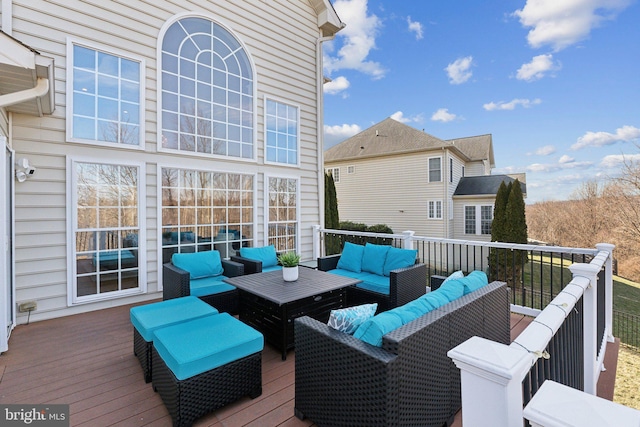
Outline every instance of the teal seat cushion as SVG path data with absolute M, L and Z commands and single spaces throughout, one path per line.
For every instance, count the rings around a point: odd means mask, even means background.
M 263 272 L 267 272 L 279 270 L 282 270 L 282 266 L 280 265 L 275 265 L 273 266 L 272 266 L 264 268 L 264 265 L 262 271 Z
M 383 276 L 383 269 L 387 254 L 390 248 L 388 245 L 379 245 L 368 243 L 366 243 L 364 248 L 362 262 L 362 270 L 364 271 Z
M 375 346 L 380 347 L 382 346 L 382 337 L 389 332 L 394 330 L 403 325 L 402 318 L 397 314 L 391 311 L 387 311 L 378 314 L 372 318 L 362 323 L 355 332 L 353 336 L 363 341 Z
M 434 309 L 438 308 L 449 303 L 450 301 L 444 293 L 441 293 L 437 290 L 420 297 L 420 299 L 424 299 L 426 303 L 432 305 Z
M 341 309 L 331 310 L 329 319 L 327 323 L 332 328 L 352 335 L 361 324 L 374 316 L 378 305 L 376 302 L 371 304 L 365 304 Z
M 446 281 L 433 293 L 441 294 L 447 297 L 448 301 L 450 302 L 463 296 L 465 291 L 465 288 L 462 282 L 462 279 L 455 279 Z
M 352 271 L 358 273 L 362 272 L 362 263 L 364 250 L 364 246 L 346 242 L 344 245 L 343 249 L 337 264 L 337 268 L 340 269 Z
M 464 287 L 464 295 L 468 294 L 488 284 L 488 279 L 486 273 L 476 270 L 470 273 L 462 279 L 458 279 L 463 283 Z
M 415 300 L 396 308 L 390 310 L 401 318 L 404 325 L 418 318 L 432 310 L 433 310 L 433 305 L 430 304 L 423 300 L 419 298 Z
M 221 313 L 216 315 L 204 317 L 174 325 L 158 329 L 154 342 L 154 346 L 165 363 L 174 374 L 178 380 L 183 380 L 211 370 L 263 350 L 264 339 L 262 334 L 227 313 Z
M 383 269 L 383 273 L 385 276 L 389 276 L 391 271 L 393 270 L 411 267 L 415 264 L 418 250 L 390 247 L 387 253 Z
M 217 250 L 211 250 L 192 253 L 174 253 L 172 256 L 172 263 L 177 267 L 190 273 L 190 279 L 197 279 L 205 277 L 221 275 L 223 271 L 220 254 Z
M 154 335 L 154 331 L 159 328 L 171 325 L 209 315 L 219 313 L 216 309 L 195 296 L 188 296 L 134 307 L 130 309 L 130 321 L 147 343 L 153 341 Z
M 375 292 L 386 295 L 389 295 L 390 289 L 390 278 L 385 276 L 373 274 L 364 274 L 359 277 L 363 281 L 355 286 L 357 287 Z
M 329 270 L 328 273 L 334 274 L 361 280 L 367 276 L 369 274 L 365 273 L 359 273 L 349 270 L 341 269 L 337 269 Z
M 223 276 L 211 276 L 190 281 L 190 295 L 198 297 L 216 294 L 229 291 L 236 289 L 234 286 L 222 281 L 227 277 Z
M 240 256 L 246 258 L 262 262 L 262 266 L 263 270 L 268 267 L 276 266 L 278 264 L 277 255 L 274 245 L 268 245 L 270 246 L 258 247 L 244 247 L 240 248 Z

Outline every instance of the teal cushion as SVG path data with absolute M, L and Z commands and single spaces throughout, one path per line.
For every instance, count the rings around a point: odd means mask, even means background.
M 328 273 L 334 274 L 338 275 L 362 280 L 363 279 L 369 274 L 367 273 L 358 273 L 350 270 L 338 269 L 332 269 L 334 270 L 329 270 Z
M 219 313 L 216 309 L 195 296 L 187 296 L 134 307 L 130 309 L 130 321 L 147 343 L 153 341 L 154 331 L 161 327 L 168 326 L 212 314 Z
M 437 291 L 433 291 L 419 298 L 426 300 L 425 302 L 433 306 L 434 309 L 438 308 L 449 303 L 450 302 L 446 295 Z
M 486 273 L 476 270 L 470 273 L 462 279 L 457 279 L 463 282 L 464 288 L 464 295 L 468 294 L 488 284 L 488 279 Z
M 390 278 L 385 276 L 368 273 L 363 273 L 358 277 L 363 281 L 355 286 L 357 287 L 375 292 L 386 295 L 389 295 L 390 289 Z
M 383 276 L 383 269 L 387 254 L 390 248 L 388 245 L 379 245 L 368 243 L 366 243 L 363 251 L 362 270 L 364 271 Z
M 448 282 L 450 280 L 456 279 L 460 279 L 464 277 L 464 273 L 461 271 L 456 271 L 450 275 L 442 282 L 441 286 Z
M 240 256 L 246 258 L 254 260 L 261 261 L 263 269 L 269 267 L 274 266 L 278 264 L 277 255 L 274 245 L 268 245 L 270 246 L 258 247 L 254 248 L 250 247 L 244 247 L 240 248 Z
M 216 250 L 191 253 L 174 253 L 172 256 L 172 263 L 177 267 L 190 273 L 190 279 L 196 279 L 211 276 L 217 276 L 223 274 L 223 269 L 221 261 L 220 253 Z
M 415 264 L 418 250 L 416 250 L 391 247 L 388 251 L 386 257 L 385 262 L 383 268 L 383 273 L 385 276 L 389 276 L 391 271 L 393 270 L 410 267 Z
M 353 271 L 358 273 L 362 271 L 362 263 L 364 250 L 364 246 L 346 242 L 343 249 L 337 264 L 337 268 L 347 270 Z
M 211 276 L 203 278 L 190 280 L 190 294 L 197 297 L 211 295 L 229 291 L 236 289 L 234 286 L 222 281 L 227 277 L 223 276 Z
M 282 270 L 282 266 L 280 265 L 274 265 L 272 266 L 266 267 L 266 269 L 263 265 L 262 272 L 267 272 L 279 270 Z
M 378 306 L 377 302 L 372 304 L 366 304 L 358 306 L 345 308 L 343 309 L 331 310 L 329 319 L 327 324 L 334 329 L 350 334 L 354 333 L 360 324 L 374 316 Z
M 445 295 L 450 302 L 464 295 L 465 288 L 463 284 L 461 279 L 455 279 L 447 281 L 439 287 L 434 293 L 439 293 Z
M 382 346 L 382 337 L 389 332 L 394 330 L 403 325 L 402 317 L 390 311 L 386 312 L 383 312 L 362 323 L 355 332 L 353 336 L 372 345 L 380 347 Z
M 183 380 L 261 351 L 264 345 L 263 335 L 227 313 L 222 313 L 205 317 L 158 329 L 154 341 L 154 345 L 162 359 L 175 375 L 178 380 Z

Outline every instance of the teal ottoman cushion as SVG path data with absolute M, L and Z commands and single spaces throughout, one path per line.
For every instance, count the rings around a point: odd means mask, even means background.
M 213 307 L 194 296 L 188 296 L 134 307 L 130 309 L 130 318 L 133 325 L 147 343 L 153 341 L 154 335 L 154 331 L 162 327 L 172 325 L 189 320 L 218 313 L 218 311 Z
M 222 313 L 205 317 L 163 328 L 157 330 L 154 346 L 164 362 L 174 374 L 178 380 L 183 380 L 216 368 L 258 352 L 262 351 L 264 344 L 264 339 L 262 334 L 227 313 Z

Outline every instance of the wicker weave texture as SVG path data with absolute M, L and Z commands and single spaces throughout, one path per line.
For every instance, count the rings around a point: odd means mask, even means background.
M 255 398 L 262 394 L 262 353 L 258 352 L 220 367 L 181 381 L 177 379 L 161 358 L 154 347 L 152 351 L 153 377 L 153 387 L 160 395 L 166 407 L 172 418 L 174 427 L 191 426 L 195 420 L 244 396 Z
M 141 365 L 145 382 L 150 382 L 152 374 L 151 373 L 151 351 L 152 343 L 145 341 L 142 336 L 134 326 L 133 331 L 133 343 L 134 355 L 136 355 Z
M 494 282 L 481 289 L 429 313 L 383 336 L 383 348 L 371 346 L 349 335 L 335 330 L 306 316 L 295 320 L 296 370 L 296 390 L 295 413 L 300 418 L 307 417 L 319 425 L 364 426 L 440 426 L 451 423 L 460 406 L 460 373 L 446 353 L 472 335 L 506 337 L 508 343 L 509 325 L 508 291 L 505 283 Z M 484 318 L 499 319 L 485 322 Z

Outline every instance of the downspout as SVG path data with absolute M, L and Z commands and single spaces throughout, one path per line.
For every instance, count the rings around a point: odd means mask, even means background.
M 38 97 L 43 96 L 49 91 L 49 82 L 48 78 L 38 78 L 36 85 L 32 88 L 24 90 L 3 95 L 0 95 L 0 108 L 5 107 L 16 104 L 33 99 Z
M 316 102 L 317 114 L 317 130 L 318 162 L 317 166 L 318 180 L 318 189 L 320 225 L 323 229 L 325 225 L 324 218 L 324 212 L 325 208 L 324 197 L 324 128 L 323 130 L 324 118 L 323 87 L 324 81 L 323 69 L 322 42 L 333 40 L 336 34 L 329 36 L 319 37 L 316 42 L 316 64 L 317 86 Z

